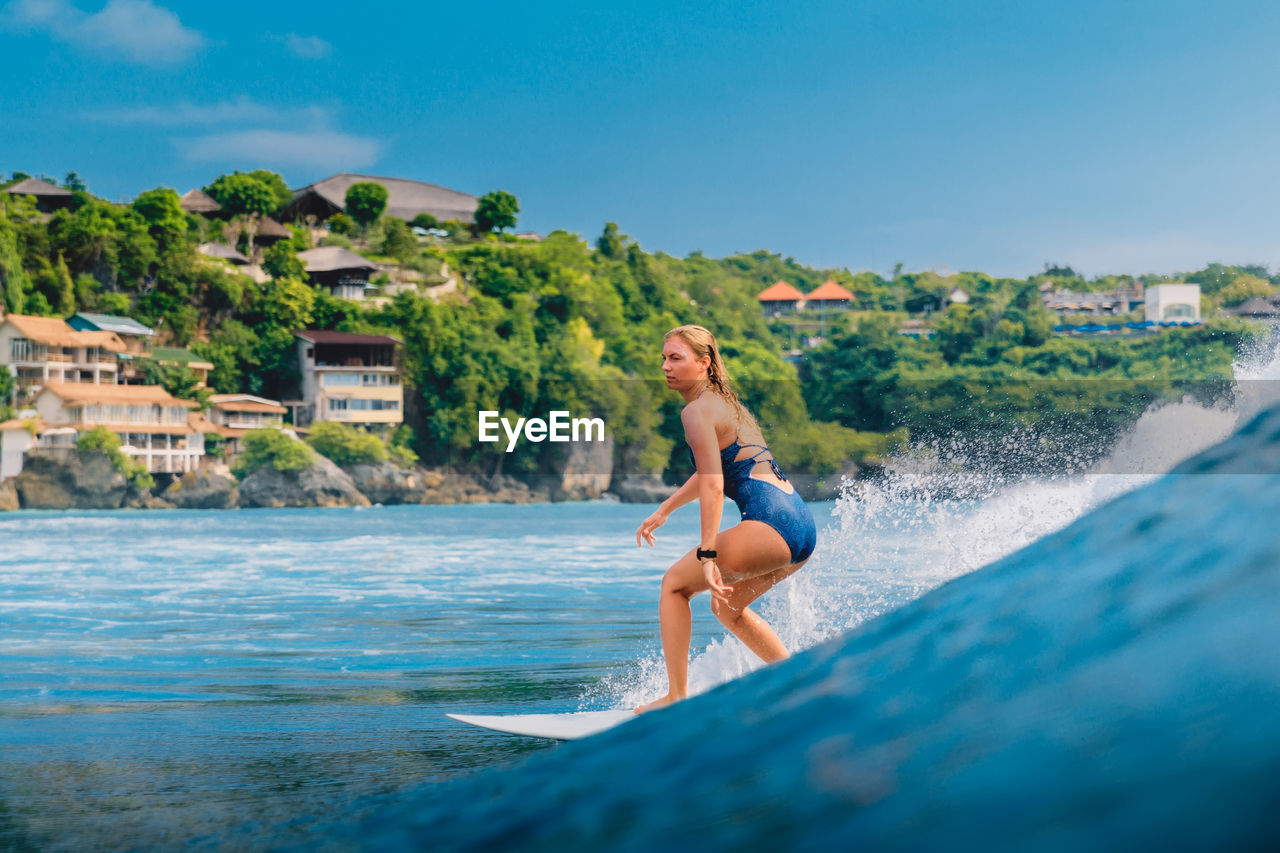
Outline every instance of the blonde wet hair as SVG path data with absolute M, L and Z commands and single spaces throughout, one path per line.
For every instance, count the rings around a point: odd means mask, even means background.
M 677 327 L 664 334 L 664 341 L 674 337 L 680 338 L 693 352 L 695 359 L 700 359 L 705 356 L 710 358 L 707 377 L 708 385 L 714 392 L 732 406 L 736 412 L 738 424 L 748 423 L 759 433 L 760 428 L 754 417 L 741 401 L 733 389 L 729 375 L 719 351 L 715 336 L 705 327 L 690 324 Z

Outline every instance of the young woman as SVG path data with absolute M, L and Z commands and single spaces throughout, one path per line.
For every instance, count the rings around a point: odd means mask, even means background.
M 787 658 L 788 652 L 774 631 L 747 605 L 804 565 L 816 545 L 816 529 L 812 515 L 767 449 L 758 423 L 733 392 L 713 335 L 701 326 L 685 325 L 666 333 L 661 361 L 667 384 L 687 401 L 680 417 L 696 472 L 644 522 L 637 531 L 637 545 L 656 542 L 653 531 L 665 523 L 671 512 L 696 498 L 700 503 L 701 531 L 700 546 L 689 551 L 667 570 L 662 582 L 659 607 L 661 637 L 670 688 L 664 697 L 635 709 L 639 713 L 686 697 L 688 660 L 691 631 L 690 597 L 710 589 L 713 612 L 751 651 L 768 663 Z M 725 495 L 738 505 L 743 521 L 729 530 L 719 532 Z

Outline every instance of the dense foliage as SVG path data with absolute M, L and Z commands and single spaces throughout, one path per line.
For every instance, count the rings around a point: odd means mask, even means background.
M 515 227 L 519 206 L 516 197 L 511 193 L 499 190 L 480 196 L 475 216 L 476 229 L 482 233 L 501 230 Z
M 360 464 L 371 464 L 386 461 L 388 457 L 387 448 L 377 436 L 347 424 L 329 421 L 314 424 L 306 440 L 313 449 L 340 466 L 348 466 Z
M 144 463 L 132 460 L 122 449 L 121 440 L 117 434 L 100 425 L 79 436 L 76 442 L 77 449 L 84 452 L 101 452 L 109 458 L 118 472 L 125 476 L 130 483 L 137 488 L 143 490 L 155 488 L 155 481 Z
M 200 241 L 244 242 L 245 223 L 281 206 L 283 181 L 262 171 L 219 176 L 207 190 L 234 211 L 212 218 L 185 213 L 167 188 L 145 191 L 130 205 L 109 204 L 77 188 L 69 208 L 43 215 L 29 198 L 0 194 L 0 293 L 10 311 L 64 316 L 78 309 L 133 316 L 159 330 L 162 343 L 188 347 L 214 365 L 208 381 L 214 391 L 284 398 L 298 394 L 295 330 L 306 328 L 390 334 L 402 339 L 407 425 L 383 448 L 395 458 L 486 472 L 535 472 L 557 463 L 564 447 L 547 443 L 510 454 L 476 440 L 477 411 L 493 410 L 508 418 L 545 417 L 554 410 L 604 418 L 618 450 L 615 471 L 688 471 L 679 418 L 681 401 L 660 382 L 659 357 L 664 332 L 683 323 L 701 323 L 717 333 L 731 375 L 788 470 L 832 475 L 848 463 L 889 452 L 904 441 L 977 440 L 1035 427 L 1060 447 L 1075 434 L 1106 440 L 1156 400 L 1177 398 L 1193 380 L 1201 397 L 1219 393 L 1244 328 L 1233 320 L 1211 320 L 1207 326 L 1126 337 L 1060 336 L 1040 297 L 1041 288 L 1112 289 L 1127 287 L 1132 279 L 1113 275 L 1086 281 L 1067 265 L 1055 265 L 1025 280 L 999 279 L 977 273 L 863 273 L 806 267 L 791 259 L 764 251 L 718 259 L 645 252 L 610 222 L 592 242 L 558 231 L 537 242 L 492 233 L 475 236 L 459 222 L 439 223 L 452 236 L 443 243 L 417 235 L 399 219 L 384 217 L 358 229 L 333 216 L 329 233 L 302 228 L 256 257 L 271 278 L 262 284 L 194 250 Z M 365 303 L 336 298 L 306 282 L 296 251 L 315 243 L 343 245 L 401 268 L 425 286 L 443 282 L 446 263 L 458 293 L 438 299 L 411 285 Z M 854 309 L 766 318 L 755 295 L 781 278 L 806 291 L 832 279 L 854 293 Z M 1180 278 L 1201 283 L 1209 312 L 1246 298 L 1275 294 L 1275 283 L 1263 268 L 1214 265 Z M 301 462 L 308 448 L 272 432 L 248 458 Z M 191 395 L 189 376 L 156 377 L 176 393 Z M 902 334 L 909 318 L 930 336 Z M 949 299 L 958 288 L 969 298 L 963 305 Z
M 368 226 L 378 219 L 386 208 L 389 195 L 387 190 L 383 185 L 373 182 L 357 182 L 350 186 L 345 195 L 345 210 L 350 217 L 363 226 Z
M 266 428 L 247 431 L 242 439 L 242 450 L 236 458 L 233 472 L 239 480 L 269 464 L 278 471 L 300 470 L 311 467 L 315 461 L 313 453 L 305 444 L 277 429 Z

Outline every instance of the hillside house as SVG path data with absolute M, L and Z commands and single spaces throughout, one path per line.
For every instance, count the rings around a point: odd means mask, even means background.
M 778 281 L 760 293 L 757 297 L 767 317 L 774 317 L 787 313 L 794 313 L 804 307 L 806 300 L 805 294 L 785 281 Z
M 217 201 L 199 189 L 193 188 L 180 198 L 180 205 L 186 212 L 210 216 L 220 213 L 221 207 Z
M 277 401 L 246 394 L 219 394 L 208 397 L 210 405 L 208 418 L 215 428 L 217 433 L 225 439 L 225 455 L 228 462 L 241 451 L 241 440 L 246 433 L 255 429 L 282 428 L 284 424 L 283 417 L 287 409 Z
M 72 445 L 80 435 L 100 425 L 120 436 L 123 452 L 146 465 L 148 471 L 175 473 L 195 470 L 204 454 L 202 433 L 192 422 L 192 417 L 198 415 L 196 403 L 175 398 L 158 386 L 102 385 L 50 382 L 35 397 L 34 408 L 42 426 L 34 446 Z
M 34 178 L 26 178 L 12 185 L 3 191 L 13 195 L 25 195 L 34 197 L 38 210 L 46 213 L 50 213 L 69 206 L 72 200 L 72 195 L 71 191 L 40 179 Z
M 363 300 L 370 285 L 370 275 L 378 269 L 374 263 L 347 249 L 337 246 L 326 246 L 298 252 L 297 257 L 303 263 L 308 279 L 317 286 L 327 288 L 332 295 L 353 300 Z
M 1196 284 L 1177 283 L 1156 285 L 1147 289 L 1145 297 L 1145 320 L 1153 322 L 1199 322 L 1201 318 L 1200 305 L 1200 286 Z
M 294 191 L 293 198 L 283 212 L 283 217 L 287 222 L 313 215 L 320 222 L 345 209 L 347 190 L 355 183 L 367 182 L 378 183 L 388 190 L 388 200 L 385 214 L 410 222 L 419 214 L 428 214 L 440 221 L 457 220 L 466 223 L 473 223 L 478 203 L 478 197 L 421 181 L 350 173 L 341 173 Z
M 402 373 L 399 363 L 400 340 L 388 336 L 351 334 L 339 332 L 307 330 L 295 332 L 301 375 L 301 401 L 286 401 L 285 405 L 294 409 L 293 424 L 304 429 L 318 421 L 337 421 L 381 431 L 395 427 L 404 421 Z
M 126 346 L 117 333 L 109 331 L 77 331 L 62 319 L 13 314 L 6 314 L 0 321 L 0 365 L 6 366 L 15 377 L 15 401 L 17 405 L 25 404 L 48 383 L 88 383 L 114 385 L 117 381 L 118 363 L 117 354 L 126 352 Z
M 805 297 L 805 309 L 834 310 L 847 310 L 851 308 L 855 297 L 852 292 L 832 280 L 828 280 Z

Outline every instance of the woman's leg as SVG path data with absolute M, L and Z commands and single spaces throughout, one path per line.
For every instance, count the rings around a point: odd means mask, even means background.
M 725 625 L 756 654 L 766 661 L 782 660 L 788 656 L 787 651 L 771 628 L 755 614 L 746 609 L 746 605 L 804 564 L 790 565 L 790 551 L 780 534 L 764 522 L 745 521 L 717 536 L 718 564 L 726 584 L 734 587 L 729 608 L 713 603 L 713 610 Z M 668 694 L 635 710 L 640 712 L 686 698 L 691 625 L 690 598 L 708 589 L 701 564 L 692 550 L 670 567 L 663 579 L 659 604 L 660 630 L 669 686 Z
M 769 663 L 785 659 L 790 655 L 772 628 L 747 606 L 778 583 L 802 567 L 806 561 L 790 563 L 790 551 L 779 533 L 767 524 L 757 521 L 744 521 L 733 528 L 720 534 L 717 541 L 722 577 L 734 590 L 728 597 L 728 605 L 713 601 L 712 610 L 722 624 L 759 657 Z
M 637 714 L 684 698 L 687 694 L 687 679 L 691 626 L 690 597 L 708 589 L 701 565 L 696 559 L 695 551 L 689 551 L 667 570 L 662 581 L 659 604 L 660 632 L 669 685 L 668 693 L 659 699 L 636 708 Z

